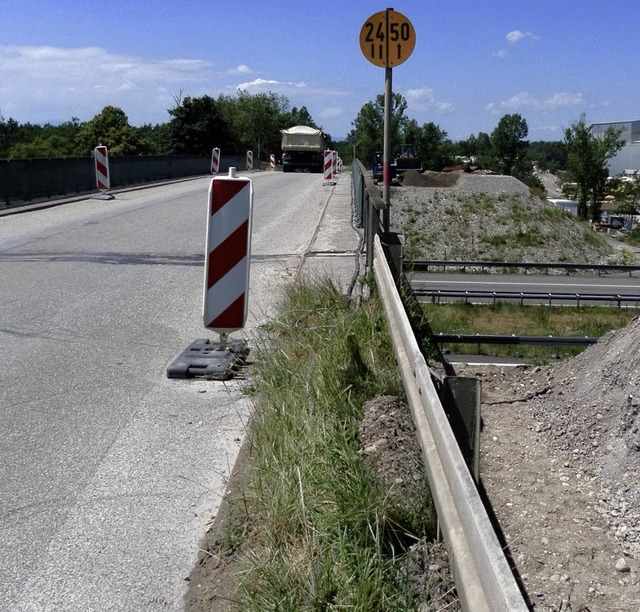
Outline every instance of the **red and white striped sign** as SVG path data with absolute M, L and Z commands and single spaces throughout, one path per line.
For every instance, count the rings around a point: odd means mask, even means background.
M 246 155 L 246 168 L 249 172 L 253 170 L 253 152 L 249 150 Z
M 333 151 L 329 150 L 324 150 L 324 180 L 329 182 L 332 178 L 333 174 Z
M 108 151 L 106 146 L 98 145 L 94 151 L 96 179 L 97 189 L 101 191 L 110 189 L 109 163 L 108 156 Z
M 205 274 L 203 310 L 204 327 L 222 334 L 230 333 L 244 327 L 246 319 L 248 298 L 253 188 L 251 179 L 235 177 L 235 168 L 230 168 L 229 177 L 217 177 L 212 179 L 209 191 L 208 222 L 207 224 Z
M 211 165 L 211 174 L 217 174 L 219 170 L 220 162 L 220 149 L 216 147 L 212 150 Z
M 275 170 L 275 160 L 276 162 L 275 154 L 271 154 L 270 157 L 270 168 L 271 170 Z

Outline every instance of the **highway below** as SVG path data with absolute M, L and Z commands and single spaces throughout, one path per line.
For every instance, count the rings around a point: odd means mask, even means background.
M 600 276 L 592 275 L 499 274 L 421 273 L 409 273 L 408 278 L 415 289 L 434 291 L 503 292 L 566 293 L 586 295 L 640 295 L 640 278 L 621 273 Z M 581 300 L 581 306 L 590 304 L 589 300 Z M 575 300 L 563 302 L 575 304 Z M 527 304 L 535 303 L 528 299 Z M 547 303 L 544 299 L 540 303 Z M 597 304 L 604 305 L 603 301 Z
M 209 177 L 149 188 L 116 193 L 113 200 L 92 198 L 0 218 L 0 611 L 129 611 L 182 610 L 187 578 L 196 560 L 199 543 L 218 506 L 244 436 L 252 408 L 251 399 L 245 396 L 243 376 L 226 382 L 167 379 L 166 368 L 195 338 L 218 337 L 202 327 L 204 254 Z M 318 269 L 333 257 L 338 259 L 347 282 L 354 255 L 337 240 L 350 232 L 355 251 L 356 236 L 350 226 L 350 176 L 343 176 L 336 187 L 323 186 L 321 175 L 269 173 L 253 174 L 255 195 L 248 323 L 235 337 L 247 338 L 253 350 L 260 325 L 276 314 L 285 286 L 299 274 L 304 260 L 313 261 Z M 342 204 L 337 217 L 331 213 L 338 201 Z

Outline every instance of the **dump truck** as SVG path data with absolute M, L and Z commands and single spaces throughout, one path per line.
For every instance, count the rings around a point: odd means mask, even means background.
M 315 172 L 324 172 L 324 150 L 329 146 L 326 134 L 319 129 L 306 126 L 295 126 L 281 131 L 282 137 L 281 147 L 283 151 L 282 162 L 283 172 L 290 172 L 299 169 Z

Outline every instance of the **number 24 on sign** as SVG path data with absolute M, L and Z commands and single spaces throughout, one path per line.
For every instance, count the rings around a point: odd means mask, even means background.
M 360 35 L 360 46 L 365 57 L 371 62 L 378 66 L 385 67 L 392 67 L 403 63 L 411 54 L 415 45 L 415 31 L 410 21 L 400 13 L 389 9 L 372 15 L 363 25 Z

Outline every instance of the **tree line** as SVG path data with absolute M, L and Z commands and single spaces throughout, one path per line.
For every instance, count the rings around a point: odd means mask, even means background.
M 0 113 L 0 159 L 74 157 L 90 156 L 97 145 L 107 146 L 111 155 L 208 155 L 215 145 L 227 154 L 243 155 L 247 150 L 253 150 L 256 158 L 264 159 L 280 149 L 280 130 L 301 124 L 318 127 L 305 106 L 291 108 L 287 98 L 273 93 L 250 94 L 242 92 L 232 96 L 228 95 L 192 97 L 179 95 L 174 97 L 175 105 L 167 111 L 171 119 L 166 123 L 136 127 L 131 125 L 125 112 L 120 107 L 106 106 L 88 122 L 81 122 L 75 117 L 59 125 L 48 124 L 41 126 L 28 123 L 22 124 L 11 118 L 5 119 Z
M 629 210 L 634 210 L 640 198 L 640 182 L 622 184 L 608 181 L 607 162 L 625 145 L 621 137 L 622 129 L 608 128 L 601 138 L 594 137 L 584 114 L 564 131 L 564 141 L 528 142 L 528 122 L 519 114 L 505 114 L 490 134 L 482 132 L 454 143 L 439 125 L 432 122 L 421 125 L 406 116 L 407 101 L 400 93 L 393 93 L 391 101 L 391 140 L 398 148 L 402 143 L 414 146 L 425 170 L 440 171 L 450 166 L 473 165 L 502 174 L 514 176 L 531 187 L 543 190 L 543 186 L 533 169 L 564 175 L 565 180 L 575 185 L 575 195 L 578 202 L 577 213 L 580 219 L 599 221 L 602 201 L 607 192 L 614 193 L 617 200 L 624 201 Z M 375 153 L 382 149 L 384 122 L 384 95 L 378 95 L 376 100 L 365 103 L 359 112 L 347 139 L 356 156 L 366 164 L 372 163 Z
M 271 153 L 279 153 L 281 144 L 280 130 L 296 125 L 318 126 L 305 106 L 291 108 L 288 98 L 274 93 L 249 94 L 191 97 L 180 94 L 175 97 L 168 123 L 132 127 L 125 112 L 118 107 L 108 106 L 86 123 L 74 118 L 59 125 L 21 124 L 0 114 L 0 158 L 41 158 L 90 156 L 98 144 L 108 146 L 111 155 L 208 155 L 215 145 L 227 154 L 243 155 L 247 150 L 252 150 L 256 159 L 265 161 Z M 598 220 L 605 191 L 611 188 L 607 175 L 606 164 L 624 145 L 620 130 L 610 129 L 600 138 L 594 137 L 584 115 L 564 130 L 564 141 L 528 142 L 528 122 L 519 114 L 505 114 L 491 133 L 480 132 L 454 143 L 443 128 L 431 121 L 422 125 L 407 116 L 407 101 L 400 93 L 392 93 L 391 140 L 395 145 L 410 144 L 414 146 L 425 170 L 440 171 L 449 166 L 467 164 L 513 176 L 533 188 L 544 189 L 533 168 L 566 174 L 566 181 L 575 184 L 579 218 Z M 378 95 L 375 100 L 364 104 L 352 122 L 353 127 L 345 141 L 334 143 L 329 135 L 330 147 L 337 149 L 345 163 L 350 163 L 355 156 L 368 166 L 376 153 L 382 149 L 384 122 L 384 95 Z M 634 210 L 640 194 L 636 185 L 616 185 L 628 207 Z

